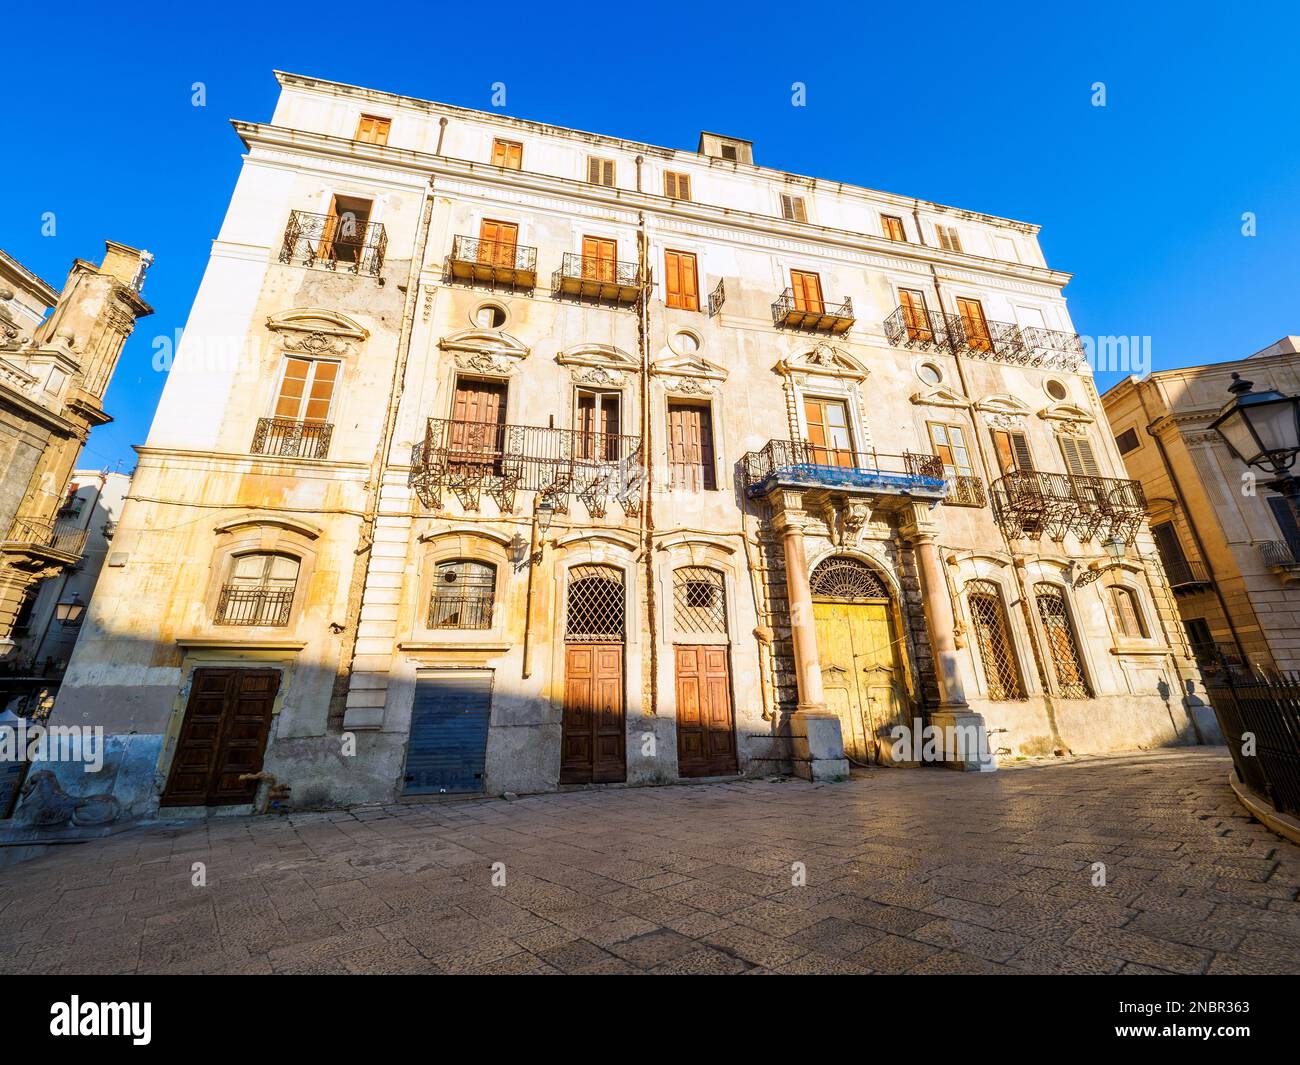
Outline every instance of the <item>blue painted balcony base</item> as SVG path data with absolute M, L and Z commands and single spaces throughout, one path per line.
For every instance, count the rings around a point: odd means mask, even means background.
M 746 495 L 751 498 L 760 498 L 779 488 L 821 488 L 859 494 L 900 496 L 938 502 L 946 496 L 948 491 L 945 479 L 913 474 L 893 473 L 864 468 L 802 463 L 777 466 L 763 478 L 746 486 Z

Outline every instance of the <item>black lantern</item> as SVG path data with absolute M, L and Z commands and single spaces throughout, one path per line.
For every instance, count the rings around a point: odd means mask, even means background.
M 85 604 L 78 595 L 74 594 L 70 600 L 57 603 L 55 607 L 55 617 L 62 625 L 75 625 L 79 623 L 85 609 Z
M 1233 372 L 1234 383 L 1228 388 L 1234 397 L 1221 411 L 1211 426 L 1224 440 L 1230 449 L 1242 462 L 1286 479 L 1300 452 L 1300 395 L 1286 396 L 1272 389 L 1257 393 L 1252 391 L 1252 383 Z

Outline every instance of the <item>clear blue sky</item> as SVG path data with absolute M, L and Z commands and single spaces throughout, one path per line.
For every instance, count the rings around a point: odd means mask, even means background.
M 761 164 L 1035 222 L 1050 265 L 1076 275 L 1066 291 L 1077 328 L 1083 334 L 1151 336 L 1154 369 L 1243 356 L 1300 327 L 1300 187 L 1300 18 L 1291 5 L 1060 3 L 794 4 L 344 4 L 313 4 L 15 4 L 7 16 L 0 96 L 6 103 L 7 160 L 0 168 L 0 245 L 58 287 L 73 257 L 99 258 L 104 237 L 148 248 L 157 256 L 144 293 L 156 308 L 129 343 L 106 402 L 116 421 L 93 433 L 84 464 L 133 467 L 132 445 L 145 439 L 164 379 L 151 369 L 152 339 L 182 328 L 239 170 L 242 150 L 228 119 L 267 120 L 275 101 L 277 68 L 488 110 L 492 82 L 507 84 L 507 114 L 692 150 L 701 128 L 751 138 Z M 794 81 L 807 85 L 807 107 L 789 104 Z M 192 83 L 206 84 L 207 106 L 191 107 Z M 1242 236 L 1242 214 L 1257 215 L 1257 237 Z M 1107 107 L 1092 107 L 1092 84 L 1106 85 Z M 57 236 L 41 236 L 41 217 L 55 212 Z M 1103 391 L 1117 377 L 1098 375 Z

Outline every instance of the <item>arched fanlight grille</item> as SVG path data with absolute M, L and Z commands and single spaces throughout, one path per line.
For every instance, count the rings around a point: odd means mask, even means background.
M 881 578 L 867 565 L 859 560 L 841 556 L 837 556 L 822 561 L 813 571 L 810 580 L 811 593 L 816 598 L 844 600 L 889 599 L 889 591 Z
M 615 567 L 596 565 L 579 565 L 571 569 L 568 595 L 565 639 L 569 642 L 620 642 L 624 640 L 625 620 L 623 572 Z
M 992 700 L 1002 701 L 1024 699 L 1025 695 L 1019 672 L 1016 666 L 1013 646 L 1010 638 L 1001 590 L 994 581 L 979 579 L 967 583 L 967 599 L 980 657 L 984 670 L 988 697 Z
M 723 573 L 707 567 L 684 566 L 675 570 L 673 576 L 674 624 L 679 634 L 726 635 L 727 628 Z

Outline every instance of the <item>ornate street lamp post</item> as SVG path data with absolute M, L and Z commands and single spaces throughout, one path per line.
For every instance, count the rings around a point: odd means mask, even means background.
M 1211 426 L 1225 442 L 1232 453 L 1244 463 L 1273 475 L 1273 480 L 1265 484 L 1286 497 L 1292 510 L 1300 521 L 1300 480 L 1292 471 L 1300 451 L 1300 395 L 1287 396 L 1273 389 L 1254 393 L 1252 383 L 1233 372 L 1234 383 L 1228 387 L 1234 398 L 1223 407 Z

